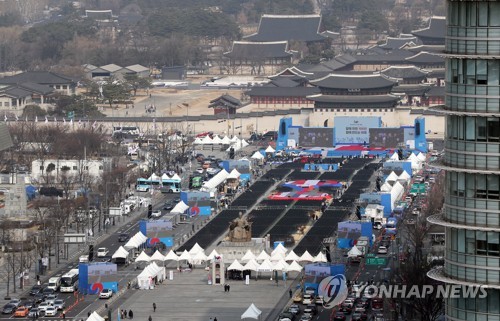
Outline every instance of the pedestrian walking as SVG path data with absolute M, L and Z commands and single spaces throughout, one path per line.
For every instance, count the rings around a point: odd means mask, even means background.
M 130 309 L 128 313 L 129 319 L 133 319 L 133 311 L 131 310 Z
M 62 318 L 65 319 L 66 319 L 66 313 L 64 310 L 62 313 Z
M 152 321 L 152 319 L 151 314 L 148 319 L 148 321 Z
M 291 288 L 289 291 L 289 297 L 292 298 L 293 294 L 293 292 Z
M 123 315 L 124 319 L 127 319 L 127 311 L 125 308 L 124 310 L 123 313 L 124 311 Z
M 227 292 L 230 292 L 230 286 L 228 283 L 227 288 Z
M 157 307 L 155 302 L 154 304 L 153 302 L 153 311 L 156 312 L 156 307 Z
M 216 316 L 213 320 L 213 321 L 217 321 L 217 320 Z

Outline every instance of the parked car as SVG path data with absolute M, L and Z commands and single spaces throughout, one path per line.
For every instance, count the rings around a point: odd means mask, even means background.
M 98 248 L 97 253 L 97 257 L 104 257 L 108 255 L 109 251 L 106 247 L 100 247 L 102 248 Z
M 51 306 L 50 306 L 45 309 L 45 316 L 56 316 L 57 314 L 57 309 L 55 307 Z
M 21 306 L 17 308 L 14 313 L 14 317 L 25 317 L 29 314 L 29 310 L 28 308 L 24 306 Z
M 2 314 L 13 314 L 17 308 L 14 304 L 8 303 L 4 305 L 2 310 Z
M 65 308 L 65 301 L 61 299 L 57 299 L 56 301 L 55 299 L 53 306 L 58 310 L 64 310 Z
M 101 299 L 107 299 L 111 298 L 113 294 L 112 290 L 108 289 L 104 289 L 100 292 L 99 297 Z

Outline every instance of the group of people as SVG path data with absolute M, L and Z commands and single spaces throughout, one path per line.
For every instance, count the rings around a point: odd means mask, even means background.
M 225 292 L 229 292 L 230 290 L 230 285 L 228 284 L 224 284 L 224 290 Z
M 127 319 L 128 316 L 129 319 L 133 319 L 133 311 L 131 310 L 130 309 L 127 313 L 127 310 L 120 310 L 120 318 L 123 319 Z

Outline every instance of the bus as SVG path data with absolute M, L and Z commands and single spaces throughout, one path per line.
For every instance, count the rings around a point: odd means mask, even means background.
M 61 277 L 61 281 L 60 292 L 73 292 L 77 290 L 78 290 L 79 269 L 72 269 Z
M 164 175 L 164 177 L 155 176 L 148 178 L 141 178 L 137 179 L 136 184 L 136 191 L 143 192 L 148 192 L 152 190 L 157 189 L 161 190 L 161 192 L 166 193 L 179 193 L 181 190 L 181 179 L 179 176 L 175 175 L 171 177 Z

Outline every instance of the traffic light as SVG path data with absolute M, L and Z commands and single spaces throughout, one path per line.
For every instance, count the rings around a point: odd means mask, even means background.
M 150 218 L 151 218 L 152 214 L 152 206 L 150 203 L 148 206 L 148 212 L 147 217 Z

